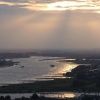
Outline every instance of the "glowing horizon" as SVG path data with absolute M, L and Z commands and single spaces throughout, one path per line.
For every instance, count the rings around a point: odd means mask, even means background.
M 99 13 L 100 11 L 100 3 L 99 5 L 100 1 L 95 1 L 95 2 L 91 0 L 85 1 L 87 0 L 81 0 L 77 1 L 59 1 L 47 3 L 48 2 L 38 3 L 34 1 L 33 3 L 32 1 L 26 2 L 14 2 L 0 1 L 0 5 L 16 6 L 17 6 L 21 8 L 24 8 L 29 10 L 42 11 L 56 11 L 71 10 L 91 10 L 97 13 Z

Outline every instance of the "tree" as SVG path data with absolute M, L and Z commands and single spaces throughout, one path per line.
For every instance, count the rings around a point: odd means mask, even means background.
M 8 94 L 6 97 L 5 95 L 5 100 L 11 100 L 11 98 Z
M 0 100 L 4 100 L 5 99 L 4 96 L 0 96 Z
M 21 100 L 25 100 L 27 99 L 23 96 L 22 98 L 21 96 Z
M 38 96 L 35 92 L 31 97 L 32 100 L 37 100 L 38 98 Z
M 78 73 L 76 76 L 76 78 L 83 80 L 86 80 L 87 78 L 86 74 L 84 73 Z

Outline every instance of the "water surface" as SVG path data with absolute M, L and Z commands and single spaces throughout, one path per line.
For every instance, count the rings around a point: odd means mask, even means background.
M 5 84 L 9 84 L 22 83 L 32 82 L 40 80 L 53 80 L 55 78 L 64 78 L 63 75 L 63 73 L 65 73 L 69 71 L 70 71 L 78 65 L 76 64 L 70 63 L 60 62 L 59 63 L 59 58 L 53 57 L 41 57 L 33 56 L 35 57 L 25 58 L 21 58 L 13 59 L 13 61 L 17 62 L 21 62 L 17 65 L 15 65 L 10 67 L 0 68 L 0 82 L 1 86 L 3 84 L 7 85 Z M 54 67 L 51 67 L 51 65 L 54 65 Z M 57 58 L 58 60 L 56 60 Z

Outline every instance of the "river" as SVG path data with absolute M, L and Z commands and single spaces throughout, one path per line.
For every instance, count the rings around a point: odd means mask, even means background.
M 48 57 L 36 56 L 32 56 L 34 57 L 26 58 L 19 58 L 11 59 L 16 62 L 21 62 L 17 64 L 19 65 L 16 65 L 8 67 L 0 68 L 0 85 L 14 84 L 17 83 L 27 83 L 36 81 L 41 80 L 53 80 L 55 78 L 64 78 L 62 74 L 70 71 L 77 66 L 77 64 L 64 62 L 60 62 L 58 61 L 62 58 L 52 57 Z M 53 67 L 50 65 L 54 65 Z

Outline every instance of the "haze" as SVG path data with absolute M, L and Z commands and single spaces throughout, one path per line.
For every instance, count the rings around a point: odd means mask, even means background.
M 63 49 L 87 49 L 85 50 L 92 49 L 100 49 L 100 43 L 99 45 L 100 37 L 100 1 L 98 0 L 71 0 L 0 0 L 0 49 Z

